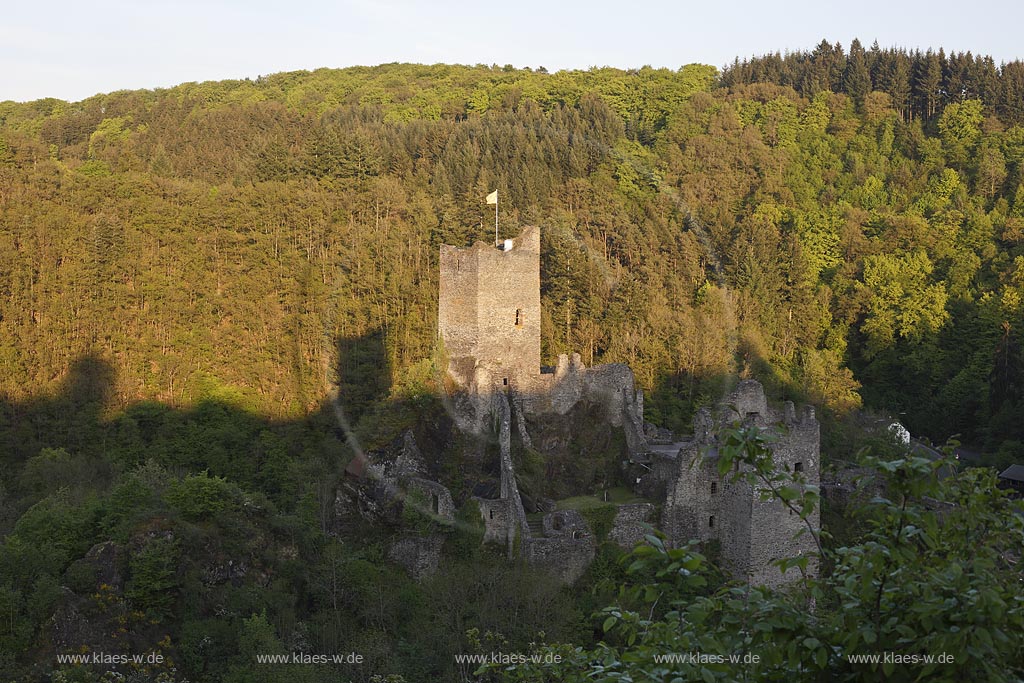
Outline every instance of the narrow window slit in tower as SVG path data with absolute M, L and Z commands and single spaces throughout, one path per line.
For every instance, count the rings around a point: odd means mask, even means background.
M 523 325 L 523 318 L 522 309 L 516 309 L 515 320 L 515 326 L 519 327 Z

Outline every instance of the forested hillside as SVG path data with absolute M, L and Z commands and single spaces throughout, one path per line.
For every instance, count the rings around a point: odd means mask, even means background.
M 547 73 L 506 67 L 393 64 L 104 94 L 74 104 L 56 100 L 0 104 L 0 535 L 0 670 L 35 671 L 74 624 L 65 587 L 90 598 L 88 618 L 142 646 L 174 652 L 182 679 L 243 681 L 254 652 L 358 649 L 412 681 L 452 675 L 451 652 L 467 647 L 467 628 L 493 629 L 524 648 L 540 629 L 561 642 L 589 642 L 587 610 L 600 606 L 585 589 L 575 596 L 480 552 L 478 539 L 452 538 L 464 560 L 423 589 L 387 563 L 373 528 L 337 538 L 332 522 L 333 489 L 350 452 L 328 406 L 332 390 L 367 447 L 386 445 L 403 427 L 438 418 L 436 326 L 438 246 L 493 240 L 493 211 L 483 197 L 498 188 L 502 236 L 512 237 L 527 223 L 542 226 L 543 359 L 579 350 L 585 363 L 627 362 L 646 391 L 647 420 L 684 432 L 695 408 L 713 402 L 736 376 L 756 376 L 773 396 L 817 403 L 830 424 L 863 406 L 901 417 L 913 432 L 941 442 L 954 433 L 993 462 L 1024 461 L 1024 66 L 958 54 L 832 47 L 825 43 L 813 52 L 738 61 L 721 74 L 708 66 Z M 127 553 L 116 562 L 84 555 L 109 540 Z M 586 587 L 618 571 L 599 557 Z M 130 570 L 120 583 L 98 583 L 117 562 Z M 245 570 L 226 569 L 228 558 L 247 557 Z
M 106 358 L 116 370 L 115 407 L 144 398 L 188 406 L 213 384 L 229 386 L 264 415 L 300 415 L 323 398 L 341 363 L 343 399 L 357 404 L 416 383 L 434 346 L 437 244 L 489 239 L 491 219 L 481 198 L 493 187 L 500 190 L 506 236 L 526 222 L 544 225 L 544 356 L 580 349 L 586 362 L 628 361 L 652 396 L 650 418 L 680 428 L 694 405 L 715 396 L 717 378 L 735 372 L 765 375 L 782 391 L 844 410 L 862 402 L 905 414 L 912 429 L 941 440 L 953 432 L 993 450 L 1020 439 L 1020 243 L 1024 232 L 1017 62 L 998 69 L 986 58 L 869 50 L 852 45 L 848 59 L 839 47 L 733 65 L 718 82 L 709 67 L 545 73 L 506 68 L 401 65 L 280 74 L 247 81 L 189 84 L 168 90 L 111 93 L 72 104 L 54 100 L 2 105 L 0 387 L 11 399 L 51 392 L 74 359 L 89 352 Z M 347 339 L 381 339 L 384 362 L 364 367 L 356 353 L 338 359 Z M 885 75 L 893 69 L 913 80 L 906 96 Z

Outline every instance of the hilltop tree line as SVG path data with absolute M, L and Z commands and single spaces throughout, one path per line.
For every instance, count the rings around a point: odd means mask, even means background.
M 951 52 L 948 57 L 944 49 L 920 51 L 892 47 L 883 49 L 876 42 L 867 50 L 858 39 L 854 39 L 847 52 L 839 42 L 833 45 L 824 40 L 813 50 L 770 54 L 742 60 L 738 58 L 722 72 L 721 83 L 726 86 L 764 82 L 790 86 L 807 98 L 824 91 L 847 94 L 860 107 L 872 91 L 884 92 L 890 96 L 893 108 L 906 120 L 935 118 L 947 104 L 979 99 L 1005 123 L 1011 125 L 1024 123 L 1024 63 L 1016 60 L 997 65 L 992 57 L 969 52 Z

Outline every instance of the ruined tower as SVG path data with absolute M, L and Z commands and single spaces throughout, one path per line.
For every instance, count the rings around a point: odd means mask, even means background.
M 707 409 L 700 409 L 694 419 L 694 438 L 675 445 L 679 450 L 673 461 L 676 470 L 668 487 L 663 511 L 662 528 L 673 543 L 682 544 L 692 539 L 719 542 L 721 565 L 738 577 L 757 585 L 780 586 L 799 577 L 799 571 L 793 567 L 784 576 L 773 563 L 778 559 L 815 555 L 816 545 L 806 530 L 804 521 L 773 496 L 763 496 L 761 488 L 718 471 L 719 432 L 721 427 L 742 422 L 769 432 L 772 436 L 770 447 L 774 468 L 797 474 L 809 485 L 818 486 L 820 482 L 820 426 L 810 405 L 798 412 L 791 402 L 786 402 L 781 411 L 769 407 L 762 384 L 746 379 L 720 404 L 717 416 Z M 808 519 L 814 529 L 820 529 L 819 511 L 815 510 Z M 815 562 L 809 567 L 812 574 L 818 570 Z
M 438 328 L 448 360 L 449 375 L 463 388 L 484 391 L 492 388 L 502 390 L 525 389 L 540 372 L 540 230 L 535 227 L 526 227 L 519 236 L 496 247 L 479 242 L 466 249 L 442 244 L 440 254 L 439 304 Z

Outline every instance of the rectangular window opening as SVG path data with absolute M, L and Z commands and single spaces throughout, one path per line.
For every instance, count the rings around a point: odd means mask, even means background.
M 520 327 L 523 325 L 523 314 L 522 309 L 517 308 L 515 315 L 515 326 Z
M 798 473 L 803 471 L 803 463 L 801 462 L 796 462 L 794 465 L 794 472 Z
M 715 524 L 715 515 L 714 517 L 713 515 L 709 517 L 708 526 L 710 528 L 714 528 Z

